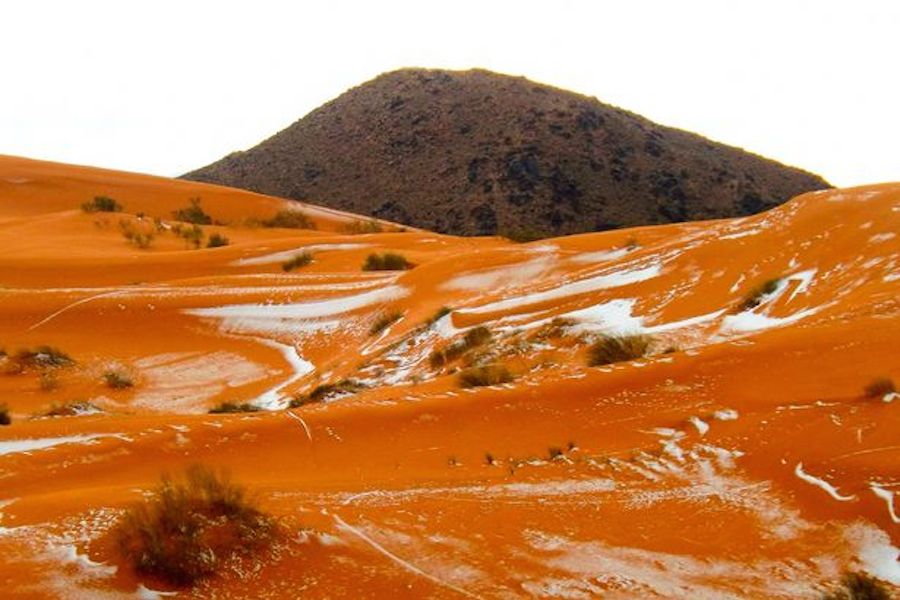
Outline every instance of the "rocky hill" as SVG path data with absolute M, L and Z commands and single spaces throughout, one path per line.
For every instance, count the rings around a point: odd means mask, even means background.
M 183 177 L 198 181 L 226 185 L 288 198 L 308 200 L 331 207 L 446 233 L 468 235 L 503 234 L 527 237 L 541 237 L 632 226 L 749 215 L 775 206 L 800 193 L 829 187 L 821 177 L 676 129 L 660 126 L 640 116 L 575 93 L 484 70 L 462 71 L 406 69 L 384 74 L 341 95 L 250 150 L 235 153 Z

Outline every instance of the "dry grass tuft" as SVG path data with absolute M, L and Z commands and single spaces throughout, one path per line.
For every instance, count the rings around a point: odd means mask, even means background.
M 641 335 L 623 335 L 619 336 L 605 336 L 591 345 L 588 350 L 588 366 L 598 366 L 637 359 L 647 355 L 652 341 L 649 336 Z

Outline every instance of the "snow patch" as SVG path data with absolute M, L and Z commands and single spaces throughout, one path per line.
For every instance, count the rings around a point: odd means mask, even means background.
M 798 462 L 795 468 L 794 472 L 797 477 L 804 481 L 820 488 L 829 494 L 833 499 L 840 501 L 850 501 L 856 499 L 856 495 L 847 496 L 841 495 L 836 488 L 824 480 L 809 474 L 804 471 L 802 462 Z

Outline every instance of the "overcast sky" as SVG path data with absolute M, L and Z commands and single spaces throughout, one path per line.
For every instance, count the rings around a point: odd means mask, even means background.
M 634 111 L 660 123 L 685 129 L 819 173 L 837 186 L 900 180 L 900 2 L 811 0 L 511 1 L 310 2 L 165 0 L 65 1 L 3 2 L 0 46 L 0 153 L 174 176 L 211 162 L 231 151 L 251 147 L 343 91 L 388 70 L 406 66 L 492 69 L 573 90 Z

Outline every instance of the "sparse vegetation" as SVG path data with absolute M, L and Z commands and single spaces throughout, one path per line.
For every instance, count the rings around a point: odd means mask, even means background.
M 109 370 L 103 374 L 104 381 L 107 386 L 113 389 L 124 389 L 133 387 L 134 383 L 132 377 L 124 371 L 120 370 Z
M 182 238 L 185 242 L 187 247 L 192 245 L 196 250 L 201 246 L 204 235 L 203 229 L 198 225 L 194 224 L 189 227 L 185 227 L 179 224 L 173 226 L 171 230 L 174 234 Z
M 892 596 L 887 587 L 879 580 L 864 573 L 847 573 L 842 578 L 840 583 L 836 588 L 822 596 L 822 600 L 891 600 Z
M 402 313 L 395 311 L 386 313 L 380 315 L 373 324 L 370 329 L 370 335 L 374 336 L 382 332 L 395 322 L 402 318 Z
M 458 358 L 470 350 L 486 343 L 492 339 L 492 334 L 488 328 L 484 326 L 476 326 L 468 331 L 462 339 L 442 349 L 433 351 L 429 359 L 432 368 L 440 368 Z
M 308 394 L 297 394 L 290 402 L 289 407 L 294 408 L 313 403 L 321 402 L 331 397 L 341 395 L 352 395 L 366 388 L 366 386 L 353 379 L 344 379 L 335 383 L 323 384 L 316 387 Z
M 562 448 L 554 446 L 548 447 L 548 456 L 550 461 L 555 460 L 564 456 L 564 452 Z
M 173 216 L 176 220 L 197 225 L 211 225 L 213 221 L 212 217 L 205 212 L 201 206 L 201 201 L 199 197 L 191 198 L 187 207 L 173 211 Z
M 304 251 L 295 255 L 281 265 L 284 272 L 288 272 L 300 268 L 309 264 L 312 262 L 313 258 L 312 253 Z
M 209 237 L 206 246 L 208 248 L 214 248 L 223 247 L 229 245 L 230 241 L 227 237 L 220 233 L 212 233 Z
M 355 220 L 341 227 L 342 232 L 350 234 L 363 234 L 380 233 L 384 231 L 383 225 L 374 219 L 369 220 Z
M 85 202 L 81 205 L 81 209 L 86 213 L 105 212 L 120 212 L 124 207 L 114 199 L 106 196 L 95 196 L 91 201 Z
M 765 296 L 774 293 L 781 282 L 781 278 L 771 278 L 757 285 L 746 294 L 739 305 L 742 311 L 750 310 L 760 305 Z
M 237 403 L 228 401 L 224 401 L 209 410 L 209 414 L 220 414 L 247 413 L 258 412 L 262 410 L 261 408 L 250 403 Z
M 588 366 L 598 366 L 637 359 L 647 355 L 652 341 L 649 336 L 641 335 L 622 335 L 618 336 L 605 336 L 591 345 L 588 350 Z
M 406 270 L 412 268 L 413 265 L 402 255 L 394 253 L 373 254 L 368 255 L 362 267 L 362 271 L 385 271 Z
M 872 380 L 865 388 L 865 395 L 870 398 L 881 398 L 892 393 L 896 393 L 897 389 L 895 384 L 892 379 L 885 377 L 879 377 Z
M 486 452 L 488 453 L 485 453 L 485 463 L 490 466 L 494 466 L 496 462 L 495 458 L 490 452 Z
M 316 229 L 315 223 L 304 213 L 298 210 L 282 209 L 270 218 L 259 222 L 263 227 L 272 228 L 305 229 L 313 230 Z
M 492 364 L 483 366 L 464 369 L 459 373 L 458 378 L 460 385 L 467 388 L 474 387 L 490 386 L 509 382 L 513 380 L 513 377 L 509 370 L 503 365 Z
M 228 477 L 201 466 L 195 466 L 188 469 L 182 482 L 165 476 L 147 501 L 130 507 L 115 528 L 115 537 L 119 552 L 137 573 L 156 577 L 176 585 L 190 585 L 202 578 L 213 575 L 224 561 L 236 555 L 251 555 L 268 546 L 277 535 L 277 525 L 274 519 L 260 510 L 244 488 L 231 482 Z
M 24 349 L 19 351 L 14 355 L 8 358 L 4 371 L 8 374 L 18 374 L 30 369 L 53 369 L 71 366 L 75 362 L 70 356 L 58 349 L 53 347 L 44 345 L 31 349 Z
M 0 426 L 6 426 L 11 425 L 12 421 L 7 404 L 0 404 Z
M 155 232 L 152 230 L 129 221 L 123 219 L 119 221 L 119 226 L 122 232 L 123 237 L 131 244 L 140 249 L 146 249 L 150 247 L 155 238 Z

